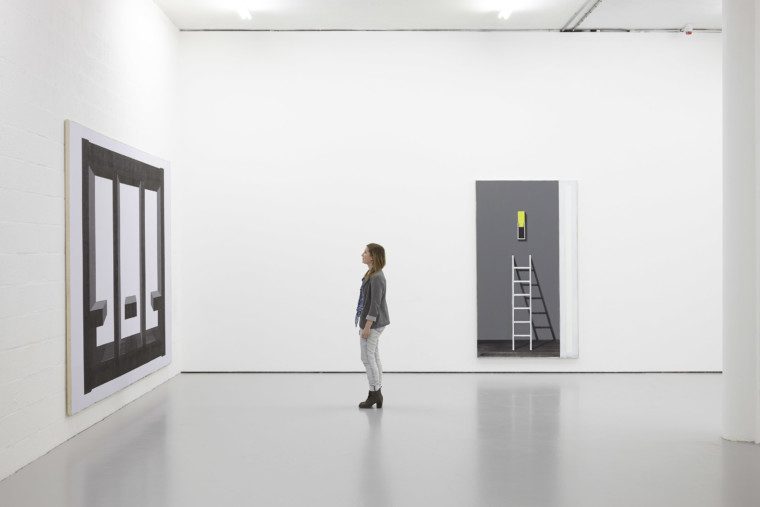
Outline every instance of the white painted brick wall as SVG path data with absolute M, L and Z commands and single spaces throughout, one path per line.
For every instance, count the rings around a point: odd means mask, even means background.
M 75 416 L 65 416 L 65 218 L 64 195 L 64 119 L 72 119 L 113 138 L 172 161 L 176 144 L 175 134 L 178 31 L 151 0 L 1 0 L 0 5 L 0 480 L 179 372 L 180 349 L 176 334 L 173 364 Z

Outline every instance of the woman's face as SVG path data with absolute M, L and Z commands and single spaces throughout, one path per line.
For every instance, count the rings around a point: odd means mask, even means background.
M 372 262 L 372 258 L 366 246 L 362 254 L 362 263 L 367 264 L 365 265 L 370 266 Z

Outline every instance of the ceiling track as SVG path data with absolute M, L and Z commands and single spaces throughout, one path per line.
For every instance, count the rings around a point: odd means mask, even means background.
M 563 27 L 561 31 L 567 31 L 571 32 L 578 31 L 578 28 L 601 3 L 604 0 L 589 0 L 579 9 Z
M 408 29 L 403 28 L 397 29 L 350 29 L 336 28 L 334 29 L 180 29 L 179 32 L 494 32 L 517 33 L 611 33 L 677 33 L 682 32 L 682 28 L 614 28 L 550 29 L 470 29 L 434 28 L 426 29 L 422 28 Z M 721 28 L 695 28 L 694 33 L 723 33 Z
M 586 0 L 581 6 L 565 24 L 561 29 L 561 31 L 573 31 L 580 23 L 584 19 L 588 16 L 592 9 L 592 4 L 597 0 Z
M 598 32 L 605 33 L 682 33 L 684 28 L 605 28 L 601 29 L 593 28 L 587 28 L 585 29 L 563 30 L 566 33 L 594 33 Z M 718 28 L 702 28 L 698 29 L 693 29 L 693 33 L 722 33 L 722 29 Z

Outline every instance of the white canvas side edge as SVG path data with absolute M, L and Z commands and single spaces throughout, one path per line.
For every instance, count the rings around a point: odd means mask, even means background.
M 560 305 L 560 324 L 561 328 L 560 353 L 560 358 L 577 358 L 579 354 L 578 331 L 578 199 L 578 181 L 559 181 L 559 213 Z

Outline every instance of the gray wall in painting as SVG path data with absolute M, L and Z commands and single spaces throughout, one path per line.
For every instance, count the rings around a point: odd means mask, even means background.
M 510 303 L 511 274 L 510 270 L 511 254 L 515 255 L 518 266 L 527 266 L 529 253 L 533 255 L 533 262 L 556 337 L 559 341 L 559 264 L 558 181 L 476 181 L 477 219 L 477 276 L 478 340 L 511 340 L 512 314 Z M 517 210 L 525 210 L 527 219 L 527 241 L 517 241 Z M 540 339 L 551 338 L 550 330 L 538 330 Z M 543 316 L 534 316 L 534 325 L 546 325 Z M 534 310 L 540 310 L 540 302 L 534 301 Z

